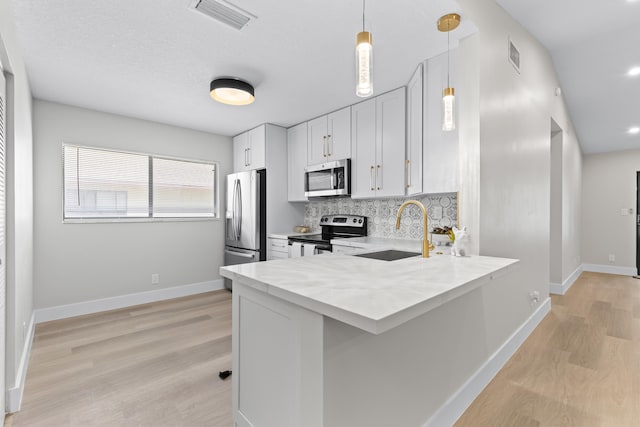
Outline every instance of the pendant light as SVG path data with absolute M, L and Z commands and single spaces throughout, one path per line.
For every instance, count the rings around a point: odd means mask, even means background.
M 252 85 L 240 79 L 228 78 L 218 78 L 210 82 L 210 96 L 215 100 L 222 103 L 230 105 L 247 105 L 253 103 L 255 99 L 254 94 L 254 89 Z
M 356 43 L 356 63 L 357 71 L 356 79 L 357 77 L 356 95 L 359 97 L 367 97 L 373 95 L 372 78 L 372 38 L 371 33 L 364 30 L 365 24 L 365 0 L 363 0 L 363 30 L 357 34 Z
M 438 21 L 437 27 L 440 32 L 447 32 L 447 87 L 443 89 L 443 120 L 442 131 L 451 131 L 455 129 L 455 92 L 450 83 L 450 31 L 458 27 L 460 23 L 460 15 L 455 13 L 442 16 Z

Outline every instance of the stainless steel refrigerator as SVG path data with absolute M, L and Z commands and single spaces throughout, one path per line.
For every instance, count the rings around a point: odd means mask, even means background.
M 231 174 L 226 177 L 226 235 L 224 265 L 232 265 L 266 260 L 266 170 L 255 170 Z M 232 290 L 231 280 L 225 278 L 225 288 Z

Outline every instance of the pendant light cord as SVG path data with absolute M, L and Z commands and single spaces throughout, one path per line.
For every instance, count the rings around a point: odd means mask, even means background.
M 447 21 L 447 40 L 448 52 L 447 50 L 448 56 L 448 63 L 447 82 L 447 87 L 450 87 L 450 30 L 450 21 Z
M 362 28 L 363 33 L 365 30 L 365 0 L 363 0 L 363 11 L 362 26 L 363 30 Z

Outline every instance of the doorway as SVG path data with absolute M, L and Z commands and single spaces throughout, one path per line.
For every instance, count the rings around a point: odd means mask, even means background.
M 562 211 L 563 188 L 563 131 L 555 121 L 551 118 L 550 143 L 550 223 L 549 254 L 549 279 L 551 292 L 556 293 L 562 293 L 562 267 L 563 263 L 562 254 L 562 236 L 563 230 L 562 223 L 563 209 Z
M 6 334 L 6 246 L 6 241 L 5 178 L 6 128 L 6 83 L 2 67 L 0 65 L 0 402 L 2 402 L 1 414 L 3 420 L 6 406 L 5 395 L 5 368 L 6 356 L 5 352 Z
M 640 209 L 640 171 L 636 173 L 636 271 L 636 278 L 640 278 Z

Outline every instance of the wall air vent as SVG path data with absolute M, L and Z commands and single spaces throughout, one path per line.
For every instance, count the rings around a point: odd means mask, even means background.
M 509 39 L 509 49 L 508 53 L 509 57 L 509 60 L 517 72 L 520 73 L 520 53 L 516 46 L 515 46 L 510 38 Z
M 256 19 L 257 17 L 242 9 L 228 2 L 220 0 L 196 0 L 192 2 L 192 8 L 201 13 L 207 16 L 234 28 L 240 30 L 246 26 L 251 21 Z

